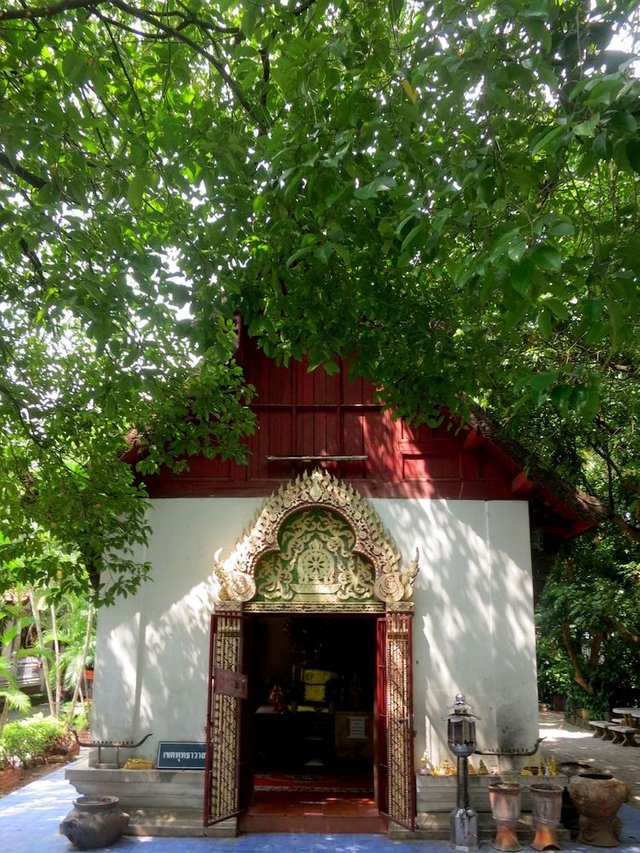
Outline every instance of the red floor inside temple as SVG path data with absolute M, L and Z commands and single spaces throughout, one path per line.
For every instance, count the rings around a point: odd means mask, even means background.
M 240 817 L 240 832 L 272 832 L 380 833 L 385 831 L 385 820 L 380 816 L 371 792 L 366 793 L 333 792 L 329 791 L 256 790 L 254 794 L 252 806 Z

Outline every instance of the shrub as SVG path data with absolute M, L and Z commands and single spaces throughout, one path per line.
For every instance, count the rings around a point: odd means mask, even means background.
M 91 707 L 91 703 L 88 699 L 82 705 L 76 704 L 73 708 L 73 713 L 71 713 L 72 709 L 71 703 L 64 704 L 63 711 L 68 724 L 71 728 L 77 731 L 86 730 L 90 729 Z
M 29 766 L 40 761 L 46 761 L 50 756 L 63 754 L 68 751 L 67 740 L 67 732 L 64 723 L 52 717 L 45 717 L 40 714 L 27 719 L 8 723 L 4 728 L 0 742 L 0 764 Z

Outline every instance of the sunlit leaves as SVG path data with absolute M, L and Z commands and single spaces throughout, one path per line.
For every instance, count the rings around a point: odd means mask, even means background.
M 334 369 L 336 354 L 354 358 L 352 370 L 385 388 L 386 400 L 408 415 L 431 419 L 443 405 L 462 415 L 479 402 L 511 425 L 539 412 L 586 430 L 608 394 L 612 364 L 627 365 L 629 376 L 637 376 L 638 282 L 638 101 L 640 90 L 627 54 L 607 47 L 632 10 L 632 2 L 405 3 L 400 0 L 358 2 L 148 2 L 139 7 L 106 2 L 69 11 L 57 6 L 30 21 L 27 5 L 10 1 L 0 13 L 0 271 L 5 306 L 2 356 L 10 383 L 3 396 L 7 426 L 26 436 L 21 411 L 63 443 L 71 427 L 52 407 L 39 405 L 35 360 L 26 364 L 22 344 L 42 334 L 59 345 L 73 329 L 74 357 L 88 360 L 72 393 L 58 373 L 49 378 L 73 410 L 89 403 L 97 434 L 153 423 L 158 446 L 150 443 L 149 471 L 183 451 L 241 455 L 241 433 L 251 428 L 241 379 L 233 365 L 233 314 L 239 311 L 268 354 L 283 360 L 308 354 L 312 364 Z M 30 381 L 15 380 L 23 363 Z

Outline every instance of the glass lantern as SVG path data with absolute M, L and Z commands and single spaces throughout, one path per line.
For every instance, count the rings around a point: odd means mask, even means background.
M 447 740 L 449 748 L 457 758 L 457 806 L 451 815 L 451 840 L 453 848 L 460 851 L 478 851 L 478 824 L 476 812 L 469 806 L 468 785 L 468 757 L 474 752 L 476 745 L 475 722 L 476 717 L 470 713 L 470 708 L 462 693 L 457 693 L 451 713 L 447 719 Z

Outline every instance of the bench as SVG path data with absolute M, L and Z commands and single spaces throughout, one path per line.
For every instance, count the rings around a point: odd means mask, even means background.
M 640 709 L 636 707 L 619 707 L 612 709 L 613 713 L 622 717 L 620 723 L 628 727 L 638 725 L 637 719 L 634 718 Z
M 603 739 L 606 729 L 611 725 L 608 721 L 600 720 L 589 720 L 589 725 L 593 730 L 593 737 Z
M 632 726 L 618 725 L 611 724 L 607 729 L 613 733 L 612 742 L 615 744 L 625 746 L 640 746 L 635 737 L 638 733 L 638 729 Z

